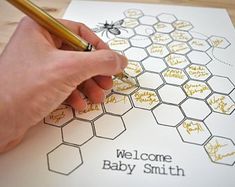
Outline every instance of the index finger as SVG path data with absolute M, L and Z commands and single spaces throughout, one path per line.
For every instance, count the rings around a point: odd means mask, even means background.
M 66 26 L 72 31 L 76 34 L 78 35 L 91 44 L 96 48 L 94 49 L 109 49 L 108 45 L 103 42 L 92 30 L 85 25 L 85 24 L 72 21 L 60 19 L 59 21 Z

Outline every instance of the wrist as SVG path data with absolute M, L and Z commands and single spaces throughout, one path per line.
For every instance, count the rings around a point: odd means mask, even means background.
M 3 152 L 4 152 L 12 148 L 19 143 L 23 136 L 26 131 L 26 130 L 23 125 L 18 125 L 21 123 L 17 122 L 17 119 L 15 115 L 15 110 L 12 109 L 14 109 L 11 97 L 1 89 L 0 94 L 0 102 L 1 100 L 0 107 L 0 153 Z

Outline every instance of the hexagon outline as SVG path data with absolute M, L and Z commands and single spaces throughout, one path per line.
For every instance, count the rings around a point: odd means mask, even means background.
M 69 175 L 79 168 L 84 162 L 83 163 L 83 158 L 81 150 L 79 146 L 66 143 L 62 143 L 60 144 L 46 154 L 47 156 L 47 166 L 49 171 L 59 174 L 67 176 Z M 78 149 L 80 156 L 81 159 L 81 163 L 71 171 L 68 173 L 67 174 L 62 172 L 56 171 L 50 168 L 49 154 L 51 153 L 61 146 L 62 145 L 64 145 L 74 147 Z
M 226 38 L 221 36 L 212 35 L 208 38 L 207 42 L 208 40 L 208 42 L 212 47 L 213 48 L 227 49 L 231 44 Z M 214 47 L 211 43 L 211 39 L 213 37 L 217 37 L 222 38 L 229 44 L 224 48 L 218 47 Z
M 165 126 L 173 128 L 177 128 L 175 127 L 180 126 L 178 125 L 184 121 L 186 117 L 182 109 L 178 105 L 170 103 L 170 104 L 162 102 L 161 104 L 164 104 L 173 106 L 178 108 L 182 114 L 183 115 L 183 119 L 180 121 L 174 126 L 169 125 L 161 123 L 157 120 L 157 118 L 154 114 L 154 110 L 159 106 L 155 106 L 152 110 L 151 108 L 151 112 L 154 118 L 158 125 Z
M 123 116 L 127 113 L 132 109 L 133 109 L 133 105 L 132 100 L 130 96 L 131 95 L 126 95 L 122 93 L 110 92 L 112 93 L 110 93 L 105 97 L 107 98 L 114 94 L 119 95 L 121 95 L 128 98 L 129 101 L 131 106 L 128 110 L 121 114 L 122 115 L 111 113 L 113 112 L 108 112 L 106 108 L 105 109 L 105 105 L 103 102 L 102 105 L 104 108 L 105 113 L 103 114 L 108 114 L 118 116 Z
M 116 117 L 120 117 L 121 120 L 124 128 L 124 130 L 122 131 L 113 138 L 104 137 L 97 135 L 97 133 L 95 129 L 95 123 L 94 126 L 94 136 L 102 139 L 114 140 L 120 136 L 120 135 L 126 131 L 126 126 L 122 116 L 114 114 L 102 114 L 104 115 L 100 116 L 101 117 L 105 115 L 115 116 Z
M 134 90 L 136 91 L 132 93 L 130 97 L 131 97 L 131 100 L 133 104 L 133 108 L 136 108 L 149 111 L 154 109 L 156 107 L 161 104 L 161 101 L 159 96 L 155 89 L 151 89 L 141 88 L 136 89 L 138 90 Z M 158 99 L 158 103 L 154 106 L 149 109 L 137 106 L 135 104 L 132 97 L 133 95 L 134 94 L 140 90 L 146 90 L 152 92 L 154 92 L 156 95 Z M 161 86 L 165 84 L 163 82 L 163 84 Z
M 64 126 L 63 127 L 62 129 L 61 127 L 61 132 L 62 142 L 65 144 L 69 144 L 78 146 L 82 146 L 91 140 L 95 135 L 95 134 L 93 126 L 93 122 L 91 122 L 96 119 L 94 119 L 91 121 L 91 120 L 77 119 L 80 121 L 91 123 L 90 124 L 92 132 L 92 136 L 81 144 L 78 144 L 70 142 L 65 140 L 64 135 L 63 128 L 67 126 L 69 123 Z M 97 117 L 96 116 L 97 120 L 101 115 Z
M 213 161 L 209 155 L 209 154 L 206 149 L 205 146 L 206 148 L 206 146 L 212 139 L 217 137 L 218 138 L 226 139 L 232 142 L 232 143 L 235 147 L 235 144 L 232 139 L 226 137 L 214 135 L 213 136 L 212 135 L 210 139 L 208 139 L 208 140 L 204 145 L 204 147 L 203 145 L 205 152 L 206 150 L 207 155 L 211 161 L 212 162 L 218 164 L 224 165 L 231 166 L 235 165 L 235 161 L 234 160 L 233 164 L 229 164 L 221 163 Z
M 54 125 L 47 122 L 46 121 L 47 116 L 43 118 L 43 123 L 46 125 L 52 126 L 57 128 L 61 128 L 68 124 L 69 123 L 74 120 L 75 116 L 75 114 L 74 110 L 70 105 L 66 104 L 62 103 L 64 104 L 60 104 L 62 105 L 69 106 L 67 107 L 71 108 L 72 112 L 72 115 L 73 117 L 62 125 L 60 126 Z M 57 110 L 56 108 L 54 111 Z
M 205 122 L 203 121 L 205 120 L 200 120 L 193 118 L 186 117 L 183 122 L 187 120 L 197 121 L 202 122 L 208 131 L 210 135 L 204 142 L 205 143 L 200 144 L 187 141 L 184 140 L 181 134 L 178 129 L 181 124 L 178 124 L 177 128 L 176 126 L 177 130 L 177 131 L 180 136 L 182 141 L 185 143 L 196 145 L 203 146 L 204 145 L 211 139 L 212 135 L 211 131 L 210 130 L 207 126 Z

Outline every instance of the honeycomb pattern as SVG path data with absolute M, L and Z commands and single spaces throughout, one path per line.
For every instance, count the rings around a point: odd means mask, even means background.
M 205 120 L 213 113 L 218 113 L 222 115 L 230 115 L 234 112 L 235 104 L 231 94 L 235 90 L 233 82 L 227 77 L 213 74 L 210 70 L 208 65 L 213 62 L 213 55 L 207 52 L 216 48 L 224 50 L 231 45 L 226 38 L 214 35 L 204 39 L 193 37 L 191 30 L 194 28 L 192 23 L 185 20 L 179 20 L 175 15 L 163 13 L 158 15 L 145 15 L 143 11 L 138 9 L 127 9 L 124 13 L 119 35 L 103 34 L 110 31 L 105 30 L 98 34 L 107 42 L 111 49 L 125 55 L 130 60 L 125 72 L 132 76 L 137 85 L 125 83 L 118 79 L 114 79 L 114 85 L 112 91 L 107 96 L 106 100 L 101 104 L 96 104 L 88 103 L 88 108 L 82 113 L 73 110 L 70 106 L 63 104 L 44 119 L 44 123 L 61 129 L 62 143 L 52 150 L 47 153 L 48 168 L 50 171 L 64 175 L 69 175 L 83 164 L 82 151 L 82 146 L 94 138 L 100 138 L 108 140 L 114 140 L 126 131 L 125 122 L 122 117 L 134 108 L 151 112 L 156 122 L 156 125 L 161 125 L 167 128 L 175 128 L 184 143 L 192 144 L 202 146 L 208 155 L 209 159 L 214 163 L 235 166 L 235 149 L 234 142 L 230 139 L 212 134 Z M 64 163 L 63 157 L 67 157 L 71 158 L 70 164 Z

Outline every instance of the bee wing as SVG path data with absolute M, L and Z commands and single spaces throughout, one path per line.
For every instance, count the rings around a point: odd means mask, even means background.
M 115 26 L 121 26 L 124 22 L 124 20 L 122 19 L 120 20 L 119 20 L 115 22 L 114 23 Z
M 113 29 L 109 29 L 109 32 L 114 35 L 120 35 L 121 33 L 121 31 L 117 28 L 111 28 Z

